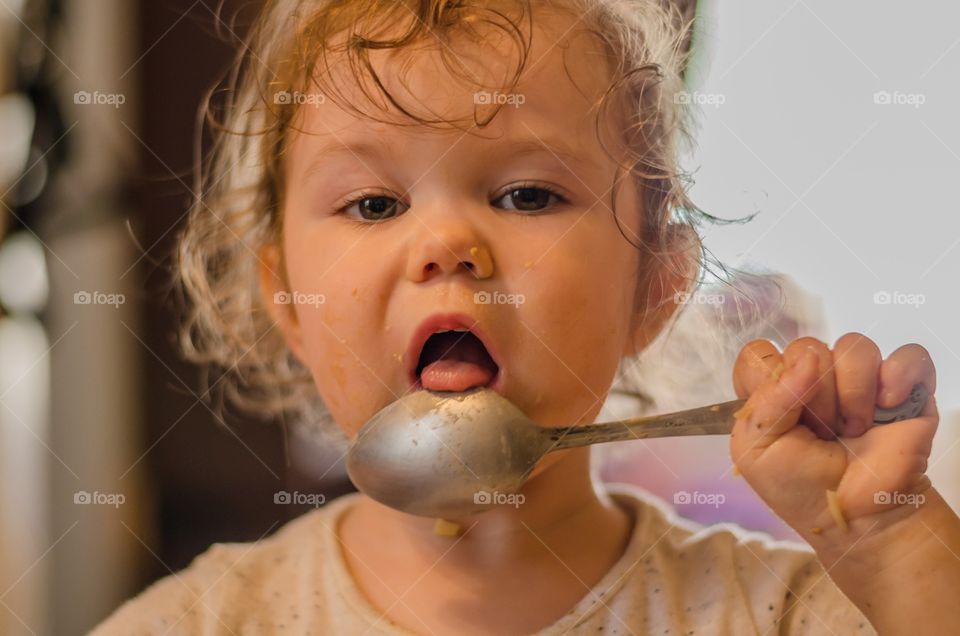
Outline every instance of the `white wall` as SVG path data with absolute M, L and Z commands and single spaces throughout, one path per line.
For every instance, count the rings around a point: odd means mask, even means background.
M 699 168 L 692 196 L 702 207 L 721 216 L 736 217 L 760 208 L 761 214 L 749 224 L 706 230 L 707 244 L 723 261 L 740 266 L 751 260 L 790 274 L 807 289 L 823 298 L 832 342 L 846 331 L 861 331 L 876 340 L 885 356 L 903 343 L 918 342 L 929 349 L 938 368 L 938 402 L 942 413 L 960 408 L 960 300 L 955 282 L 960 271 L 960 212 L 955 189 L 960 176 L 960 29 L 960 4 L 939 2 L 889 3 L 813 0 L 769 0 L 749 2 L 706 2 L 702 12 L 706 51 L 693 70 L 691 87 L 719 106 L 703 105 L 699 146 L 687 168 Z M 936 485 L 950 489 L 960 463 L 960 438 L 945 420 L 941 425 L 932 462 Z M 913 293 L 919 305 L 874 303 L 877 291 Z M 877 91 L 887 91 L 920 105 L 874 103 Z
M 708 245 L 725 261 L 756 260 L 789 273 L 824 298 L 834 336 L 856 329 L 874 337 L 886 354 L 904 342 L 917 341 L 932 350 L 944 386 L 960 384 L 960 336 L 955 328 L 960 306 L 955 284 L 960 268 L 960 208 L 955 197 L 960 165 L 960 82 L 960 4 L 921 2 L 915 4 L 774 0 L 765 2 L 727 2 L 708 7 L 713 41 L 709 43 L 710 68 L 697 68 L 698 90 L 725 98 L 720 107 L 704 106 L 699 149 L 690 165 L 700 167 L 693 195 L 707 210 L 733 217 L 759 206 L 763 213 L 749 224 L 708 231 Z M 926 302 L 918 307 L 874 304 L 873 295 L 878 289 L 923 294 Z M 874 92 L 882 90 L 919 94 L 926 101 L 920 107 L 874 104 Z M 958 391 L 945 391 L 938 399 L 942 406 L 960 406 Z

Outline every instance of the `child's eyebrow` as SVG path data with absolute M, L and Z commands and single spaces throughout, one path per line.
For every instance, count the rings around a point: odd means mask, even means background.
M 480 158 L 495 165 L 504 158 L 540 154 L 545 155 L 559 162 L 561 166 L 572 164 L 597 170 L 601 165 L 591 152 L 573 145 L 567 139 L 557 136 L 542 136 L 535 134 L 528 136 L 519 136 L 508 139 L 504 138 L 485 140 L 489 142 L 477 148 Z M 397 148 L 382 137 L 351 139 L 335 138 L 324 141 L 311 152 L 311 158 L 304 172 L 304 176 L 310 175 L 341 156 L 359 159 L 362 163 L 373 162 L 383 157 L 396 158 L 409 147 L 401 144 Z M 451 148 L 466 137 L 453 140 Z

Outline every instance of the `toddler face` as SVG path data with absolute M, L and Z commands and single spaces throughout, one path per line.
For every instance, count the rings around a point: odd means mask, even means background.
M 489 126 L 468 133 L 372 122 L 338 107 L 332 100 L 305 100 L 287 144 L 281 255 L 267 249 L 265 259 L 277 274 L 286 269 L 286 283 L 264 272 L 266 293 L 284 289 L 295 302 L 271 307 L 296 355 L 310 370 L 326 406 L 349 437 L 373 414 L 407 392 L 425 386 L 461 390 L 476 384 L 492 386 L 543 426 L 591 422 L 597 414 L 628 345 L 640 255 L 620 233 L 609 206 L 616 166 L 596 136 L 596 104 L 609 81 L 600 44 L 577 33 L 572 19 L 557 17 L 538 23 L 524 77 L 512 95 L 476 98 L 507 103 Z M 471 120 L 478 88 L 456 81 L 433 51 L 421 51 L 410 61 L 406 89 L 398 79 L 399 61 L 373 54 L 373 64 L 392 95 L 421 117 Z M 498 57 L 493 49 L 462 45 L 456 51 L 473 72 L 491 82 L 504 79 L 483 70 L 513 68 L 516 61 Z M 626 178 L 617 191 L 616 209 L 627 236 L 637 237 L 642 206 L 635 185 Z M 372 107 L 352 83 L 340 89 L 366 111 Z M 607 124 L 606 143 L 622 134 L 617 122 Z M 471 334 L 453 332 L 427 339 L 435 330 L 472 328 Z M 446 354 L 446 361 L 427 366 Z

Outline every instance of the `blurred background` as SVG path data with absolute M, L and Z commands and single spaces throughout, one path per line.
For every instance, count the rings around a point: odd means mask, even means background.
M 191 199 L 197 111 L 206 91 L 220 79 L 258 7 L 257 2 L 186 0 L 0 0 L 0 634 L 76 634 L 85 632 L 152 581 L 184 567 L 213 542 L 256 541 L 309 508 L 274 502 L 277 492 L 319 492 L 329 500 L 352 490 L 338 461 L 342 451 L 287 432 L 282 423 L 216 413 L 217 391 L 201 392 L 201 370 L 182 362 L 174 348 L 179 298 L 169 286 L 170 253 Z M 760 212 L 749 224 L 703 228 L 708 248 L 724 263 L 755 273 L 740 280 L 756 302 L 748 305 L 724 288 L 708 288 L 683 298 L 684 316 L 670 340 L 658 340 L 633 369 L 643 396 L 614 390 L 600 418 L 669 411 L 733 398 L 729 370 L 740 345 L 757 336 L 783 343 L 810 334 L 831 344 L 846 331 L 863 331 L 888 355 L 900 344 L 918 341 L 930 350 L 939 369 L 938 401 L 943 418 L 929 467 L 935 485 L 960 508 L 960 397 L 960 340 L 955 329 L 960 308 L 954 277 L 960 270 L 960 224 L 954 188 L 960 165 L 960 124 L 957 120 L 960 6 L 929 2 L 902 4 L 784 0 L 729 3 L 677 2 L 700 17 L 684 99 L 700 112 L 699 144 L 688 152 L 686 167 L 696 170 L 693 198 L 710 213 L 729 219 Z M 786 538 L 794 536 L 731 471 L 725 438 L 636 442 L 596 447 L 601 478 L 638 484 L 673 504 L 679 514 L 704 522 L 733 522 Z

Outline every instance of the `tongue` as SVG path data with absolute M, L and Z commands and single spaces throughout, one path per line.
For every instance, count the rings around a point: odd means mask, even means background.
M 493 378 L 494 372 L 488 368 L 475 363 L 462 360 L 450 359 L 440 359 L 429 364 L 422 370 L 420 378 L 421 385 L 426 389 L 437 391 L 464 391 L 474 387 L 487 385 Z

